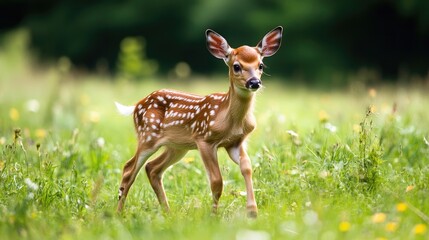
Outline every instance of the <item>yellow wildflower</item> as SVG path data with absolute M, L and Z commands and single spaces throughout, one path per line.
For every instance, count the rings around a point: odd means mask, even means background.
M 408 187 L 407 185 L 406 192 L 408 192 L 414 189 L 414 186 L 413 185 L 409 185 Z
M 89 105 L 90 101 L 90 97 L 86 94 L 82 94 L 80 97 L 80 101 L 81 105 L 85 106 Z
M 377 93 L 376 89 L 372 88 L 371 87 L 368 91 L 368 93 L 371 98 L 375 98 L 377 94 Z
M 399 212 L 403 212 L 406 211 L 408 207 L 406 203 L 400 202 L 402 203 L 398 203 L 396 206 L 396 210 Z
M 417 224 L 413 229 L 413 233 L 416 235 L 421 235 L 425 234 L 427 230 L 427 226 L 424 224 Z
M 348 232 L 350 230 L 351 226 L 350 222 L 346 221 L 342 221 L 339 225 L 339 231 L 342 232 Z
M 191 157 L 186 157 L 184 160 L 184 162 L 189 163 L 194 161 L 196 159 L 194 157 L 190 156 Z
M 382 213 L 375 213 L 372 217 L 372 222 L 375 223 L 381 223 L 385 222 L 386 218 L 386 214 Z
M 385 228 L 387 232 L 395 232 L 398 227 L 398 224 L 395 222 L 389 222 L 387 223 Z
M 93 123 L 98 123 L 100 120 L 100 115 L 99 113 L 95 111 L 91 111 L 89 114 L 89 121 Z
M 9 117 L 10 117 L 12 121 L 18 121 L 20 117 L 19 111 L 15 108 L 11 108 L 9 112 Z
M 11 214 L 13 215 L 9 215 L 9 219 L 8 219 L 10 224 L 14 224 L 16 220 L 16 219 L 15 215 Z
M 319 112 L 319 121 L 323 123 L 328 121 L 329 120 L 329 116 L 327 112 L 323 110 L 322 110 L 320 111 Z
M 5 161 L 1 160 L 0 161 L 0 171 L 2 171 L 4 169 L 5 165 Z
M 44 139 L 47 135 L 47 131 L 44 129 L 36 129 L 35 134 L 36 137 L 40 139 Z
M 357 133 L 360 133 L 361 131 L 361 126 L 358 124 L 354 124 L 353 127 L 353 131 Z

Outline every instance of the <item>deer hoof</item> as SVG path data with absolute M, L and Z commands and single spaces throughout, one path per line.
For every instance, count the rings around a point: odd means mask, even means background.
M 118 196 L 118 200 L 120 200 L 123 194 L 123 188 L 120 188 L 119 191 Z
M 247 217 L 252 219 L 256 219 L 258 214 L 257 211 L 251 210 L 253 211 L 248 211 L 247 213 Z

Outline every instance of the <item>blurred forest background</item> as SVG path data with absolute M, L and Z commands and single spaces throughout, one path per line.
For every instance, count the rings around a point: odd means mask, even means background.
M 145 0 L 95 0 L 91 1 L 77 0 L 37 0 L 0 0 L 0 46 L 15 29 L 25 29 L 31 51 L 39 63 L 55 62 L 61 59 L 72 64 L 75 70 L 94 71 L 110 74 L 124 74 L 128 77 L 139 79 L 149 76 L 169 74 L 174 71 L 185 77 L 191 74 L 213 74 L 225 70 L 222 64 L 213 64 L 213 59 L 206 50 L 204 33 L 207 28 L 211 28 L 223 35 L 233 47 L 243 44 L 256 45 L 265 33 L 279 25 L 285 26 L 283 45 L 275 58 L 267 60 L 268 73 L 286 79 L 298 79 L 304 82 L 324 84 L 344 82 L 349 74 L 358 74 L 363 71 L 370 81 L 407 81 L 411 78 L 427 82 L 429 66 L 429 0 L 320 1 L 314 0 L 291 1 L 287 0 L 209 0 L 180 0 L 176 1 L 166 0 L 149 1 Z

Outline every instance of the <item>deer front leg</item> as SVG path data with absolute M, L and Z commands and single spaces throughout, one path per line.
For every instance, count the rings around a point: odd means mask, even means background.
M 233 146 L 226 149 L 231 159 L 240 166 L 240 169 L 245 181 L 247 196 L 247 202 L 246 206 L 248 214 L 248 217 L 252 218 L 256 218 L 258 211 L 256 202 L 254 194 L 252 176 L 252 169 L 250 160 L 247 153 L 244 148 L 243 143 L 238 144 L 240 145 Z
M 217 154 L 217 147 L 207 143 L 203 142 L 197 144 L 206 170 L 208 175 L 209 180 L 212 193 L 213 203 L 213 207 L 212 209 L 214 213 L 217 213 L 218 205 L 219 200 L 221 196 L 223 188 L 223 183 L 221 174 L 218 163 Z

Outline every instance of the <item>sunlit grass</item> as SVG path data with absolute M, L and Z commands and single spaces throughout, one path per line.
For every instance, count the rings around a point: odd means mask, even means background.
M 258 123 L 256 131 L 250 136 L 248 150 L 253 163 L 255 191 L 260 210 L 258 220 L 247 220 L 245 212 L 245 188 L 240 171 L 223 150 L 218 151 L 225 185 L 218 215 L 214 216 L 210 213 L 211 199 L 204 167 L 197 152 L 191 152 L 179 163 L 167 171 L 164 180 L 172 211 L 169 215 L 163 214 L 144 174 L 140 174 L 132 189 L 123 214 L 115 214 L 117 191 L 123 165 L 133 154 L 136 142 L 131 119 L 118 115 L 114 106 L 114 101 L 132 104 L 151 92 L 161 88 L 172 88 L 200 94 L 227 90 L 227 79 L 198 78 L 191 81 L 167 81 L 162 78 L 138 82 L 112 81 L 106 78 L 88 75 L 74 76 L 56 67 L 43 71 L 26 70 L 21 72 L 0 75 L 0 150 L 0 236 L 4 239 L 26 238 L 61 239 L 71 238 L 158 239 L 316 239 L 428 239 L 429 204 L 427 200 L 429 177 L 428 112 L 429 98 L 424 90 L 413 87 L 404 88 L 391 86 L 364 87 L 326 91 L 282 83 L 268 78 L 264 79 L 265 88 L 258 95 L 255 112 Z

